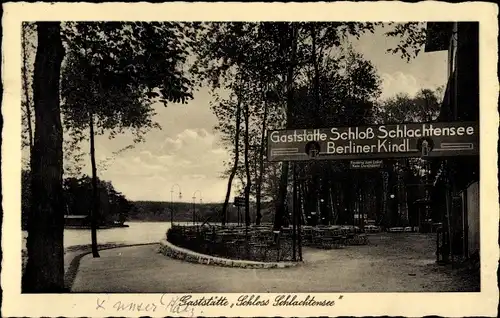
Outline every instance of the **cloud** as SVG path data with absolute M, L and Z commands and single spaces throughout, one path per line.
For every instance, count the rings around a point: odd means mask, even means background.
M 202 180 L 207 179 L 207 176 L 202 174 L 193 174 L 185 176 L 184 175 L 184 179 L 187 180 Z
M 405 74 L 401 72 L 396 72 L 391 74 L 387 73 L 383 73 L 381 76 L 382 82 L 382 98 L 388 98 L 393 96 L 399 93 L 407 93 L 410 95 L 414 95 L 422 88 L 417 80 L 414 76 L 409 74 Z
M 160 148 L 160 150 L 164 153 L 171 153 L 176 151 L 182 147 L 182 141 L 178 139 L 174 139 L 169 137 L 166 137 L 164 141 Z
M 112 180 L 119 180 L 120 184 L 131 183 L 125 187 L 131 190 L 135 184 L 134 190 L 127 191 L 127 196 L 134 199 L 168 200 L 169 190 L 173 184 L 179 183 L 183 193 L 190 194 L 197 190 L 201 191 L 206 202 L 223 200 L 227 181 L 219 178 L 221 172 L 223 168 L 222 162 L 229 158 L 228 152 L 219 146 L 217 137 L 203 128 L 189 128 L 183 130 L 174 136 L 165 137 L 159 147 L 154 147 L 150 144 L 146 147 L 128 152 L 116 160 L 116 164 L 106 171 L 105 176 Z
M 134 148 L 115 155 L 113 153 L 133 143 L 133 136 L 127 132 L 111 140 L 104 136 L 96 136 L 96 153 L 98 157 L 98 164 L 106 169 L 99 169 L 98 174 L 100 178 L 111 181 L 117 190 L 123 192 L 130 200 L 170 200 L 170 190 L 173 184 L 177 183 L 181 185 L 182 191 L 190 199 L 193 192 L 199 189 L 202 193 L 204 202 L 221 202 L 225 196 L 228 181 L 219 177 L 224 167 L 223 162 L 229 159 L 229 153 L 219 145 L 220 141 L 218 136 L 213 134 L 213 127 L 217 124 L 217 119 L 209 107 L 210 93 L 209 88 L 203 88 L 194 94 L 194 99 L 185 105 L 172 104 L 165 107 L 161 104 L 152 105 L 157 113 L 154 119 L 162 126 L 162 130 L 151 130 L 145 136 L 145 143 L 134 144 Z M 87 157 L 84 162 L 83 173 L 91 174 L 90 161 Z M 83 150 L 89 150 L 88 141 L 82 144 Z

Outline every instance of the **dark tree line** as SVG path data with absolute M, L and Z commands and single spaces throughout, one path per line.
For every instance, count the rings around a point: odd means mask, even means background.
M 134 208 L 133 204 L 127 200 L 123 194 L 115 190 L 111 183 L 103 181 L 98 179 L 99 209 L 96 217 L 98 226 L 104 226 L 109 225 L 115 221 L 124 222 L 127 218 L 129 214 Z M 63 199 L 64 213 L 67 215 L 72 215 L 89 216 L 89 213 L 92 209 L 92 201 L 88 199 L 91 198 L 93 189 L 92 182 L 92 178 L 88 176 L 74 177 L 65 178 L 63 182 Z M 21 182 L 22 196 L 22 208 L 23 228 L 27 225 L 28 212 L 30 208 L 31 201 L 30 172 L 23 169 Z

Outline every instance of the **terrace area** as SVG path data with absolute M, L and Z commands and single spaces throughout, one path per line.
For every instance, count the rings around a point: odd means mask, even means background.
M 367 236 L 364 230 L 355 226 L 304 226 L 297 230 L 295 235 L 292 227 L 284 227 L 279 231 L 273 231 L 272 225 L 249 226 L 247 229 L 243 226 L 224 226 L 216 225 L 194 226 L 184 226 L 174 225 L 167 233 L 167 240 L 174 245 L 191 250 L 198 253 L 238 260 L 246 260 L 266 262 L 277 262 L 302 260 L 301 250 L 297 246 L 303 246 L 327 249 L 336 249 L 351 245 L 364 245 L 368 244 Z

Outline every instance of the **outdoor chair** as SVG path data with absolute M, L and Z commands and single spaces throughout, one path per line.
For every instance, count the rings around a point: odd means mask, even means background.
M 255 260 L 266 261 L 267 259 L 267 254 L 269 250 L 269 244 L 264 241 L 260 241 L 262 242 L 256 242 L 252 243 L 253 251 L 252 255 L 254 256 Z
M 323 246 L 322 239 L 325 235 L 325 232 L 322 230 L 316 229 L 313 231 L 312 244 L 315 247 L 321 247 Z
M 365 245 L 368 244 L 368 237 L 367 235 L 363 233 L 364 234 L 361 234 L 359 235 L 360 239 L 360 243 L 361 245 Z
M 355 238 L 355 234 L 351 232 L 350 233 L 346 233 L 344 234 L 345 240 L 346 245 L 353 245 L 354 239 Z
M 368 243 L 368 239 L 366 234 L 358 234 L 354 236 L 355 237 L 351 239 L 350 244 L 353 245 L 365 245 Z
M 328 249 L 335 248 L 340 248 L 342 247 L 341 240 L 342 242 L 342 238 L 339 236 L 326 236 L 322 238 L 322 248 Z
M 312 244 L 313 236 L 313 229 L 311 228 L 304 228 L 302 234 L 302 240 L 304 245 L 310 245 Z
M 224 256 L 228 257 L 229 258 L 238 258 L 239 253 L 239 244 L 238 240 L 232 240 L 230 241 L 226 241 L 223 245 L 224 248 L 223 249 Z

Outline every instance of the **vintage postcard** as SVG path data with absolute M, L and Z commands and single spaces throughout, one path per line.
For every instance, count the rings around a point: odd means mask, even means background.
M 499 296 L 497 283 L 499 214 L 497 168 L 498 117 L 497 40 L 497 6 L 486 3 L 303 3 L 178 3 L 163 4 L 129 3 L 89 4 L 5 3 L 2 24 L 3 87 L 2 204 L 4 214 L 2 234 L 2 313 L 6 316 L 126 316 L 376 316 L 496 316 Z

